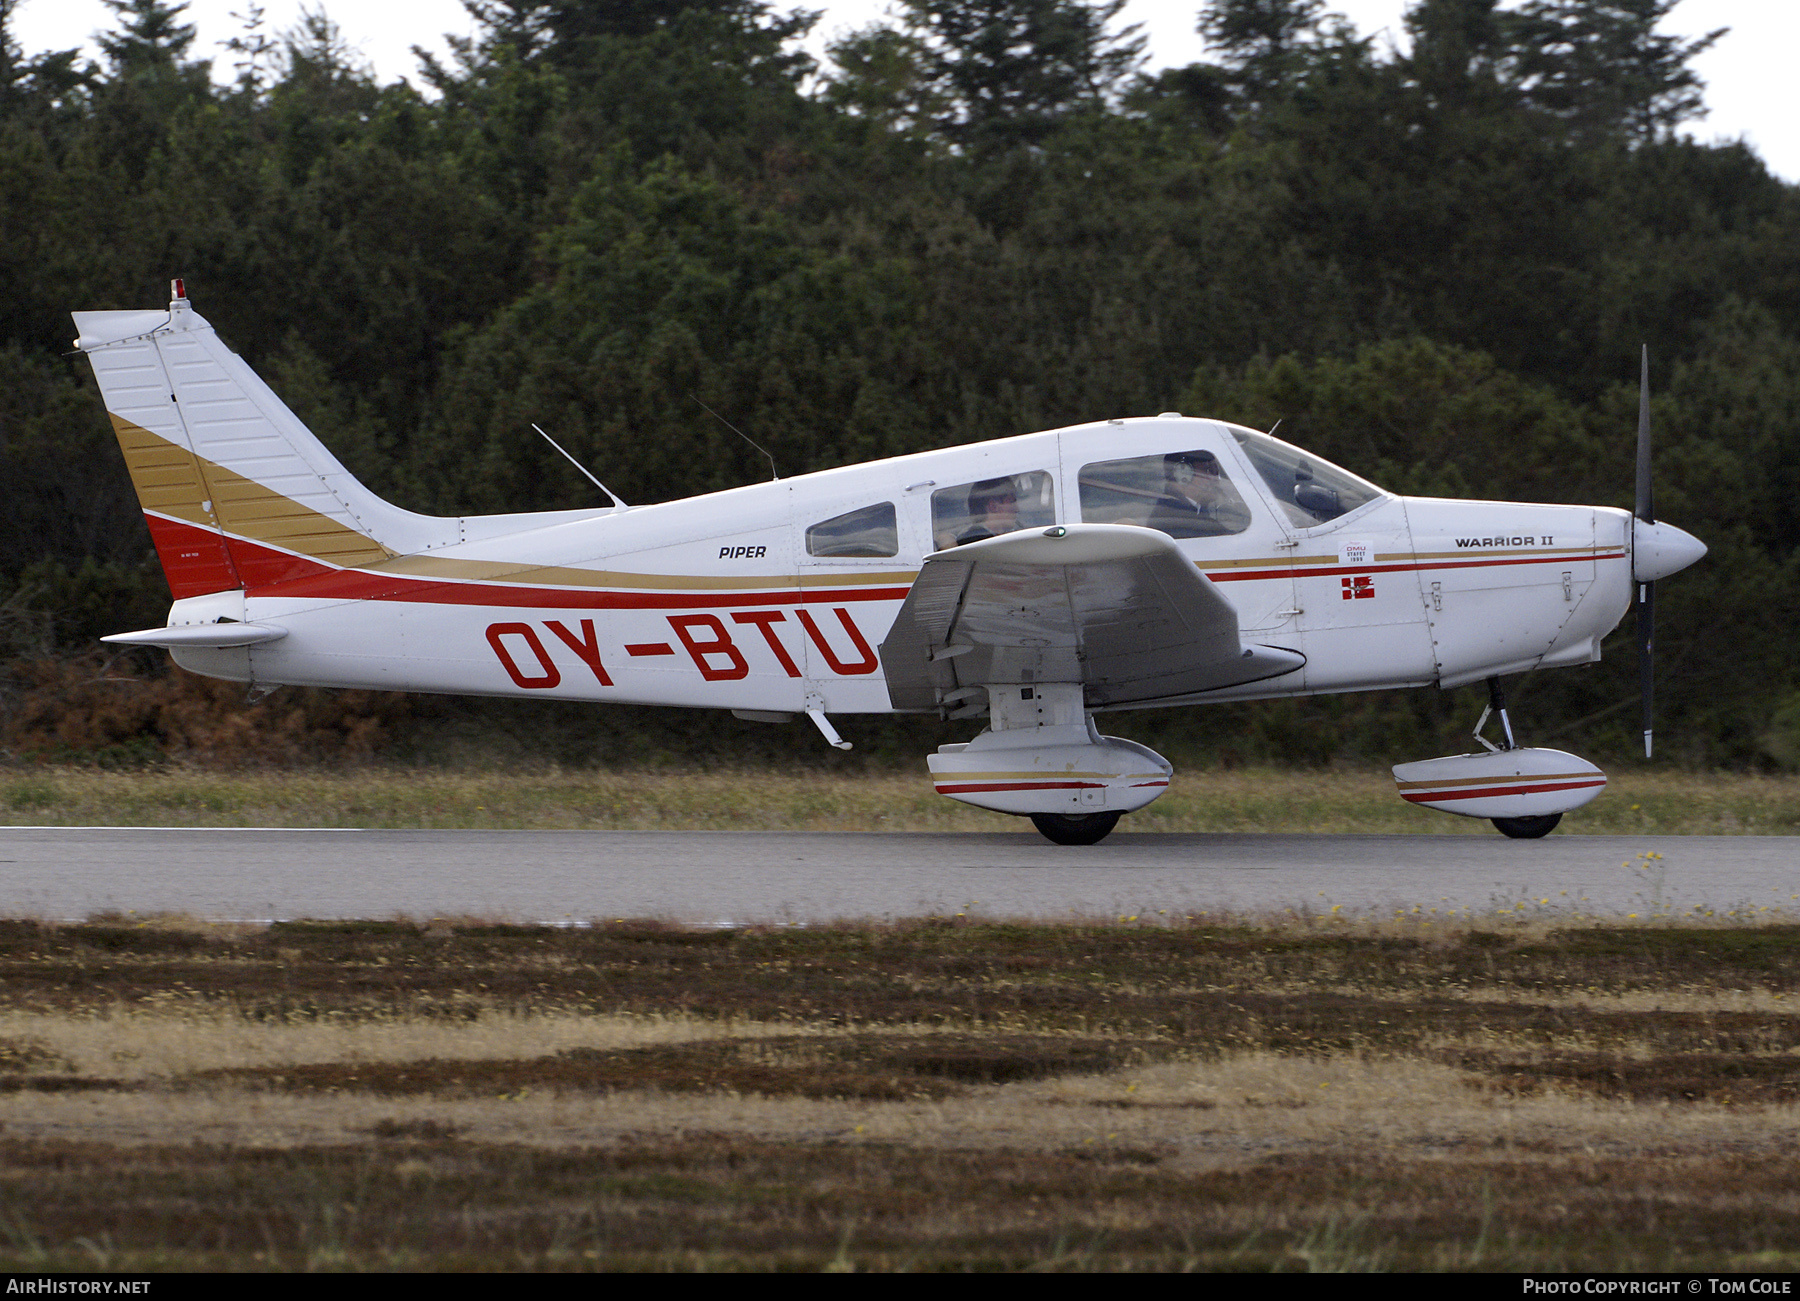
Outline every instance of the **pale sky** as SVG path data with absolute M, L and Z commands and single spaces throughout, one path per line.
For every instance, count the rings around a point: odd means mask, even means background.
M 1708 116 L 1689 126 L 1689 134 L 1703 140 L 1745 137 L 1775 173 L 1791 182 L 1800 181 L 1800 109 L 1793 92 L 1792 52 L 1800 46 L 1800 5 L 1790 0 L 1683 0 L 1663 26 L 1666 32 L 1689 36 L 1728 26 L 1732 32 L 1694 64 L 1707 85 Z M 323 6 L 384 80 L 412 76 L 416 69 L 411 45 L 443 52 L 442 33 L 468 34 L 473 27 L 457 0 L 323 0 Z M 110 13 L 100 0 L 24 0 L 14 19 L 15 37 L 28 54 L 91 44 L 92 33 L 111 27 Z M 1123 21 L 1144 25 L 1152 68 L 1186 64 L 1203 57 L 1203 44 L 1193 30 L 1199 0 L 1129 0 Z M 232 56 L 220 46 L 242 29 L 232 14 L 246 12 L 252 0 L 190 0 L 186 18 L 199 27 L 195 56 L 214 59 L 218 79 L 230 80 Z M 887 9 L 889 0 L 805 0 L 798 6 L 774 0 L 774 9 L 801 7 L 826 11 L 810 43 L 817 54 L 831 34 L 873 22 Z M 1399 20 L 1406 0 L 1336 0 L 1327 7 L 1345 15 L 1364 35 L 1388 31 L 1396 41 L 1404 34 Z M 301 0 L 264 0 L 265 30 L 279 30 L 295 23 Z

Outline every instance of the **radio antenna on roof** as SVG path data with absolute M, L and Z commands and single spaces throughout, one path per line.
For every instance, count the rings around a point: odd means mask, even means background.
M 609 489 L 539 426 L 534 421 L 531 427 L 596 486 L 612 500 L 617 510 L 628 510 L 627 504 Z
M 770 462 L 773 481 L 779 481 L 779 476 L 774 458 L 767 450 L 750 438 L 694 394 L 689 394 L 696 402 L 740 437 L 765 456 Z

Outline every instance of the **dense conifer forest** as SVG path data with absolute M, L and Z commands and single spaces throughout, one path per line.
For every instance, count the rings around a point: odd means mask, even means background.
M 116 0 L 100 60 L 19 48 L 0 0 L 0 722 L 13 758 L 418 758 L 426 735 L 532 734 L 508 753 L 575 761 L 804 751 L 810 762 L 836 761 L 811 736 L 644 710 L 523 709 L 290 692 L 256 709 L 145 661 L 99 654 L 97 635 L 161 622 L 168 596 L 86 364 L 70 354 L 70 310 L 156 306 L 180 274 L 198 307 L 358 476 L 403 506 L 437 513 L 592 506 L 595 494 L 530 428 L 539 422 L 629 502 L 655 501 L 762 479 L 768 465 L 700 404 L 750 432 L 788 473 L 1113 416 L 1179 410 L 1269 428 L 1398 492 L 1630 505 L 1638 346 L 1652 351 L 1659 514 L 1700 535 L 1712 554 L 1660 592 L 1658 740 L 1671 763 L 1800 767 L 1800 195 L 1741 144 L 1699 144 L 1676 133 L 1705 107 L 1691 60 L 1708 43 L 1655 33 L 1674 0 L 1416 0 L 1402 50 L 1360 34 L 1319 0 L 1208 0 L 1195 11 L 1211 61 L 1147 75 L 1142 38 L 1119 24 L 1120 0 L 901 0 L 891 22 L 844 37 L 816 62 L 798 44 L 816 17 L 752 0 L 465 0 L 478 32 L 409 83 L 379 84 L 319 8 L 293 30 L 272 33 L 251 4 L 222 69 L 202 60 L 180 3 Z M 1187 756 L 1316 764 L 1439 754 L 1474 722 L 1475 692 L 1419 692 L 1147 714 L 1113 728 Z M 1637 679 L 1627 619 L 1602 666 L 1537 674 L 1513 688 L 1526 739 L 1617 758 L 1633 744 Z M 870 754 L 914 758 L 933 724 L 848 724 Z

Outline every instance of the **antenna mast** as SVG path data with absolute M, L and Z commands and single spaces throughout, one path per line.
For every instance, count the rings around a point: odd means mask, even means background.
M 597 487 L 611 499 L 618 510 L 628 509 L 627 504 L 609 489 L 539 426 L 534 421 L 531 427 L 543 437 L 554 448 Z
M 779 476 L 774 458 L 770 453 L 705 403 L 694 394 L 689 394 L 697 403 L 723 423 L 741 438 L 762 454 L 770 461 L 772 480 L 779 482 Z

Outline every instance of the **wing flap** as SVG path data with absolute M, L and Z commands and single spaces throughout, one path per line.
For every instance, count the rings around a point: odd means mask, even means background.
M 1236 610 L 1164 533 L 1134 526 L 1089 524 L 1007 534 L 929 556 L 880 651 L 892 703 L 899 710 L 935 711 L 956 691 L 990 683 L 1080 682 L 1089 708 L 1151 702 L 1208 691 L 1293 671 L 1305 662 L 1296 652 L 1241 644 Z

